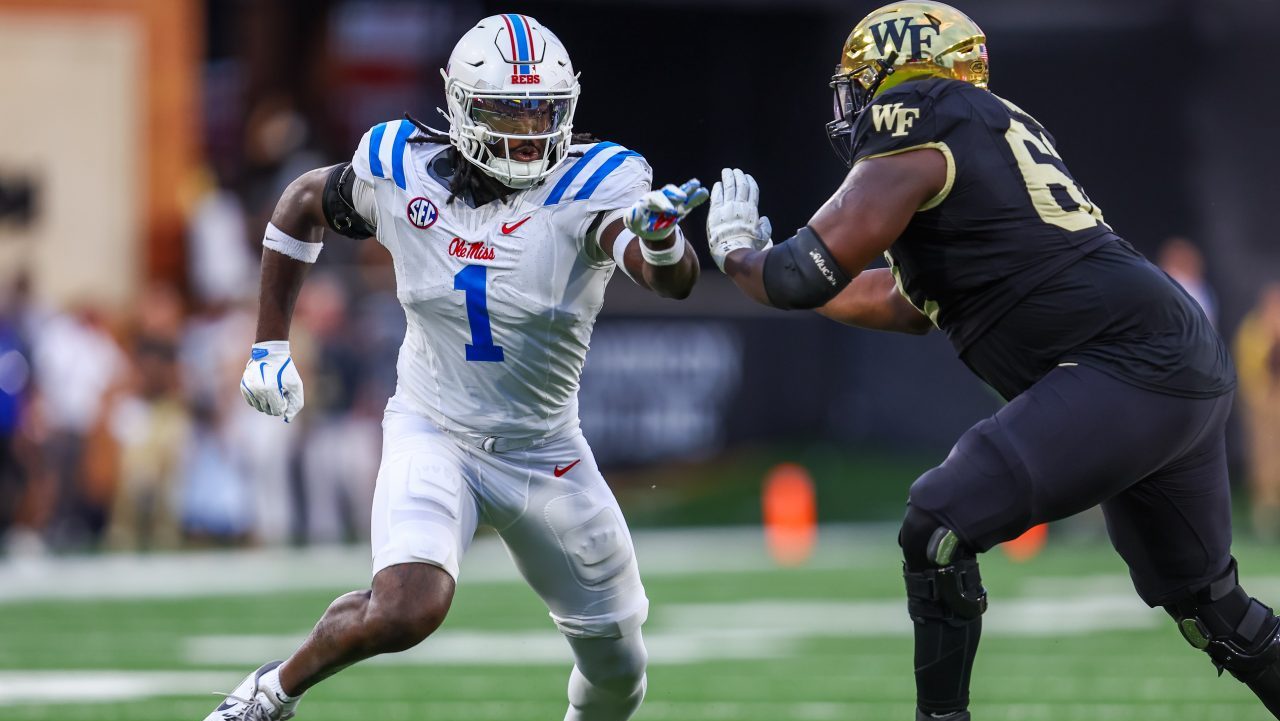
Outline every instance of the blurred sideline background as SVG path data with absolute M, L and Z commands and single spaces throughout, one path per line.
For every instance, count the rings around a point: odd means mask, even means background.
M 283 187 L 304 170 L 348 159 L 367 127 L 405 112 L 439 125 L 440 74 L 457 35 L 501 4 L 455 0 L 165 0 L 0 0 L 0 289 L 0 527 L 10 552 L 365 541 L 366 508 L 378 460 L 380 410 L 394 387 L 394 362 L 404 326 L 387 254 L 378 244 L 331 237 L 299 300 L 293 340 L 308 391 L 307 412 L 291 427 L 251 411 L 234 390 L 252 334 L 261 232 Z M 1192 291 L 1240 352 L 1242 390 L 1232 456 L 1239 486 L 1254 480 L 1257 529 L 1274 538 L 1280 485 L 1276 452 L 1280 351 L 1280 251 L 1273 230 L 1274 120 L 1280 92 L 1253 71 L 1268 62 L 1264 30 L 1280 11 L 1270 2 L 982 2 L 963 4 L 989 34 L 994 88 L 1040 118 L 1112 225 Z M 941 333 L 918 339 L 841 329 L 816 316 L 773 312 L 740 299 L 709 264 L 688 302 L 660 301 L 615 278 L 595 335 L 582 386 L 583 428 L 636 526 L 757 523 L 759 482 L 776 462 L 798 461 L 818 486 L 819 520 L 888 520 L 898 516 L 909 481 L 940 459 L 960 432 L 999 402 L 955 360 Z M 697 175 L 710 183 L 725 164 L 753 171 L 780 237 L 803 223 L 843 176 L 823 137 L 830 104 L 826 82 L 845 33 L 875 3 L 804 0 L 788 3 L 522 2 L 519 7 L 559 33 L 583 75 L 578 127 L 642 151 L 663 183 Z M 686 229 L 701 248 L 701 213 Z
M 380 449 L 380 420 L 404 327 L 389 258 L 379 244 L 331 236 L 299 299 L 291 340 L 307 390 L 307 409 L 290 426 L 252 411 L 235 391 L 253 331 L 261 233 L 282 189 L 303 170 L 347 160 L 367 127 L 407 112 L 438 128 L 442 67 L 457 37 L 483 15 L 514 10 L 536 17 L 561 37 L 582 76 L 576 128 L 642 152 L 662 184 L 697 176 L 710 184 L 726 164 L 754 173 L 779 238 L 802 225 L 844 175 L 822 132 L 831 106 L 827 82 L 848 29 L 880 2 L 823 0 L 616 0 L 498 3 L 457 0 L 0 0 L 0 574 L 14 599 L 55 598 L 60 574 L 91 563 L 87 587 L 129 577 L 112 551 L 288 547 L 367 543 L 368 507 Z M 704 256 L 704 277 L 686 302 L 658 300 L 615 278 L 596 330 L 580 393 L 583 428 L 633 527 L 760 527 L 763 481 L 774 471 L 789 480 L 772 512 L 786 524 L 873 522 L 890 598 L 896 583 L 893 529 L 911 480 L 941 459 L 961 431 L 998 408 L 999 400 L 963 368 L 940 333 L 917 339 L 843 329 L 812 314 L 783 314 L 753 305 L 730 287 L 705 256 L 702 210 L 685 227 Z M 1231 441 L 1238 535 L 1267 547 L 1280 537 L 1280 255 L 1273 221 L 1280 88 L 1266 75 L 1280 6 L 1268 0 L 1036 0 L 957 1 L 988 33 L 994 91 L 1025 108 L 1055 134 L 1060 152 L 1115 229 L 1192 291 L 1236 351 L 1241 383 Z M 1101 519 L 1087 514 L 1052 531 L 1105 550 Z M 751 530 L 716 549 L 761 554 L 760 533 Z M 169 577 L 158 572 L 139 579 L 160 593 Z M 812 536 L 803 535 L 793 562 L 804 562 Z

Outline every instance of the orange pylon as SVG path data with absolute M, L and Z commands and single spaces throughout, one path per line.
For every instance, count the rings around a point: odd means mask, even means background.
M 1020 536 L 1001 545 L 1006 555 L 1015 562 L 1023 562 L 1028 561 L 1038 555 L 1047 542 L 1048 524 L 1040 524 L 1029 529 Z
M 766 475 L 762 497 L 763 515 L 766 543 L 771 556 L 780 564 L 786 566 L 801 566 L 811 555 L 816 544 L 817 530 L 816 494 L 811 476 L 803 466 L 793 463 L 784 463 L 776 466 Z

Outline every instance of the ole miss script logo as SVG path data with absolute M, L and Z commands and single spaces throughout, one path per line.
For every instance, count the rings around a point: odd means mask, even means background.
M 454 237 L 449 246 L 449 254 L 454 257 L 471 260 L 494 260 L 496 256 L 496 249 L 483 241 L 469 242 L 458 237 Z
M 428 199 L 424 197 L 418 197 L 410 201 L 406 211 L 409 220 L 416 228 L 425 229 L 431 227 L 438 220 L 439 212 L 435 205 Z

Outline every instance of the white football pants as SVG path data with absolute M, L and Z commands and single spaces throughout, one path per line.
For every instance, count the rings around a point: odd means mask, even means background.
M 496 529 L 524 578 L 548 606 L 551 618 L 569 641 L 576 661 L 569 685 L 570 706 L 566 721 L 623 721 L 635 711 L 644 695 L 646 654 L 639 628 L 647 616 L 648 602 L 640 577 L 630 534 L 614 496 L 601 475 L 587 442 L 577 430 L 563 437 L 541 441 L 523 449 L 490 453 L 443 432 L 426 418 L 388 409 L 383 422 L 383 454 L 378 474 L 371 518 L 373 572 L 401 563 L 430 563 L 458 578 L 460 561 L 480 522 Z

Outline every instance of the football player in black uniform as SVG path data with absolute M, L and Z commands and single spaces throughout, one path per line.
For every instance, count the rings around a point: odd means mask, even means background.
M 987 604 L 976 555 L 1031 528 L 1102 504 L 1111 541 L 1128 566 L 1142 600 L 1167 610 L 1188 642 L 1252 689 L 1272 713 L 1280 714 L 1280 618 L 1240 587 L 1230 548 L 1230 511 L 1224 435 L 1235 375 L 1225 346 L 1192 299 L 1108 227 L 1101 212 L 1067 170 L 1050 135 L 1032 116 L 987 90 L 988 70 L 984 34 L 966 15 L 938 2 L 895 3 L 872 13 L 852 30 L 833 81 L 836 104 L 829 136 L 851 170 L 840 188 L 792 238 L 773 246 L 757 211 L 758 189 L 750 175 L 727 169 L 712 193 L 708 230 L 713 258 L 746 295 L 782 309 L 813 309 L 844 324 L 921 334 L 936 326 L 948 335 L 963 363 L 1010 402 L 963 434 L 946 460 L 913 483 L 900 535 L 909 612 L 914 622 L 918 719 L 968 720 L 970 675 Z M 882 253 L 890 267 L 864 271 Z

